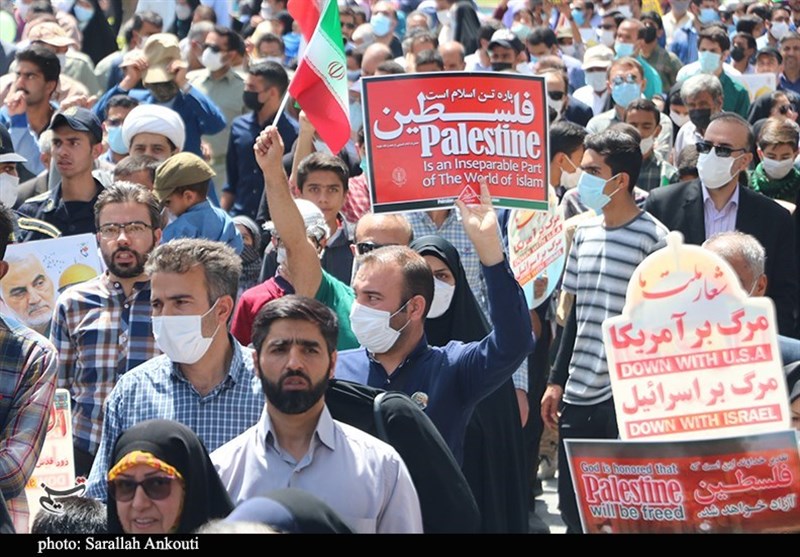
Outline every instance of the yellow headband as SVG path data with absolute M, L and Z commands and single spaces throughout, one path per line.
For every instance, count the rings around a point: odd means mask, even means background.
M 159 459 L 150 453 L 138 450 L 127 454 L 108 472 L 108 481 L 112 481 L 122 473 L 135 466 L 142 464 L 164 472 L 169 475 L 183 481 L 182 475 L 172 466 Z

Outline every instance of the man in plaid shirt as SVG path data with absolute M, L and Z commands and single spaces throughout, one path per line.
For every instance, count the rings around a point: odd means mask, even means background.
M 76 474 L 87 477 L 101 439 L 103 419 L 103 404 L 120 376 L 131 369 L 160 354 L 152 334 L 150 303 L 150 281 L 144 273 L 144 266 L 149 254 L 161 240 L 160 205 L 151 192 L 135 183 L 117 182 L 100 194 L 94 209 L 98 241 L 103 259 L 108 270 L 98 277 L 67 289 L 57 300 L 51 330 L 51 340 L 59 351 L 58 386 L 69 390 L 73 408 L 73 434 Z
M 56 350 L 44 337 L 6 316 L 0 316 L 0 488 L 6 502 L 17 533 L 28 532 L 28 509 L 25 487 L 35 468 L 44 440 L 55 389 L 57 358 Z M 13 230 L 13 217 L 8 208 L 0 204 L 0 258 L 5 257 L 5 251 Z M 0 279 L 8 270 L 8 264 L 0 260 Z

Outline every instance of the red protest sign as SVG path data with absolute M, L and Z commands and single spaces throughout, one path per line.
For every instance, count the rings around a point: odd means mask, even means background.
M 373 208 L 376 213 L 420 210 L 449 207 L 468 188 L 479 191 L 479 179 L 486 179 L 495 206 L 547 211 L 547 188 L 549 180 L 548 123 L 544 78 L 507 73 L 456 73 L 395 75 L 362 79 L 362 94 L 365 117 L 365 146 L 368 162 L 367 170 Z
M 797 501 L 800 490 L 800 458 L 794 430 L 743 437 L 696 441 L 636 442 L 585 440 L 565 440 L 566 447 L 584 533 L 755 533 L 800 531 L 800 506 Z

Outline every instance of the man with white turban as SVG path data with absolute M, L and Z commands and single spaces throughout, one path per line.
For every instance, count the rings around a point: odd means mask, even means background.
M 162 162 L 174 154 L 183 150 L 186 134 L 184 123 L 179 114 L 172 109 L 162 106 L 150 104 L 141 104 L 133 109 L 128 115 L 123 123 L 122 130 L 123 141 L 131 155 L 149 155 Z

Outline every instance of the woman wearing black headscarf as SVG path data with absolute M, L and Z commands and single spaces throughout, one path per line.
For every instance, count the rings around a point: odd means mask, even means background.
M 114 447 L 112 465 L 108 474 L 108 532 L 134 534 L 190 533 L 211 519 L 225 517 L 233 510 L 233 506 L 203 444 L 192 430 L 180 423 L 167 420 L 150 420 L 137 424 L 120 435 Z
M 176 16 L 170 29 L 169 32 L 174 34 L 181 40 L 187 36 L 191 26 L 194 12 L 200 3 L 200 0 L 183 0 L 176 3 Z
M 474 7 L 469 1 L 462 1 L 457 4 L 453 16 L 453 40 L 462 44 L 466 53 L 473 53 L 479 48 L 479 37 L 481 24 Z
M 470 485 L 481 512 L 482 522 L 481 531 L 487 533 L 528 533 L 527 481 L 521 420 L 513 383 L 511 378 L 477 405 L 466 431 L 462 470 Z M 428 343 L 435 346 L 443 346 L 452 340 L 464 342 L 478 341 L 488 335 L 491 329 L 470 288 L 458 253 L 452 244 L 439 236 L 431 235 L 414 240 L 410 247 L 425 258 L 432 269 L 435 281 L 434 299 L 425 322 L 425 331 Z
M 82 43 L 81 50 L 90 57 L 95 65 L 109 54 L 118 50 L 115 33 L 99 5 L 99 0 L 75 0 L 69 12 L 75 17 L 82 35 Z

